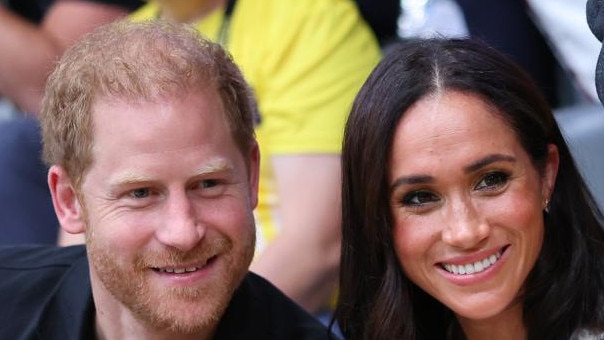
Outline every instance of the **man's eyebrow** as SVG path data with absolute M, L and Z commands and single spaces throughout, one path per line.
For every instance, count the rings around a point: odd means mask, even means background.
M 112 181 L 112 187 L 116 187 L 125 186 L 138 183 L 149 182 L 152 180 L 150 177 L 140 174 L 133 172 L 126 172 L 126 173 L 119 175 L 116 179 Z
M 223 172 L 231 170 L 233 168 L 231 164 L 222 158 L 217 158 L 205 163 L 196 169 L 193 175 L 196 176 L 201 176 L 209 174 Z M 129 172 L 126 172 L 116 177 L 117 178 L 111 182 L 113 182 L 112 187 L 117 187 L 126 186 L 139 183 L 152 182 L 155 178 L 132 171 Z
M 493 163 L 502 161 L 507 162 L 516 162 L 516 158 L 512 156 L 501 154 L 492 154 L 480 159 L 473 163 L 463 168 L 465 173 L 471 173 L 476 171 L 488 165 Z
M 218 158 L 206 163 L 199 167 L 195 170 L 196 175 L 204 175 L 214 173 L 229 171 L 233 169 L 233 167 L 231 163 L 222 158 Z

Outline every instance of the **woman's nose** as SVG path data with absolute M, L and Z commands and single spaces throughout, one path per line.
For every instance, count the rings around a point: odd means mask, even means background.
M 444 242 L 458 248 L 470 249 L 480 244 L 489 235 L 489 225 L 483 217 L 478 209 L 469 200 L 460 200 L 452 202 L 448 208 L 445 222 L 446 224 L 442 234 L 442 238 Z

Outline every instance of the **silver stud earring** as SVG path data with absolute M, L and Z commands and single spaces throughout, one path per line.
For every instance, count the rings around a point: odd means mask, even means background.
M 549 213 L 550 207 L 550 200 L 548 199 L 546 199 L 544 203 L 544 211 L 547 213 Z

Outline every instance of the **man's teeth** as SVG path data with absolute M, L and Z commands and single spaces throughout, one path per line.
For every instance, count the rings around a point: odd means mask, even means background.
M 158 268 L 158 271 L 162 273 L 170 273 L 181 274 L 187 272 L 192 272 L 196 271 L 202 267 L 187 267 L 185 268 Z
M 477 273 L 481 272 L 485 270 L 498 261 L 501 256 L 501 250 L 495 254 L 491 255 L 483 260 L 468 264 L 463 265 L 459 265 L 449 264 L 443 263 L 442 266 L 445 270 L 451 273 L 458 275 L 465 275 Z
M 204 263 L 197 265 L 199 266 L 179 267 L 154 267 L 153 269 L 158 272 L 163 273 L 171 273 L 178 274 L 189 273 L 194 272 L 203 268 L 211 261 L 215 258 L 215 256 L 209 257 L 211 258 L 206 259 Z

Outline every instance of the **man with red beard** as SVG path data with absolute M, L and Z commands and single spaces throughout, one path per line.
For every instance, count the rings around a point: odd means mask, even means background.
M 56 214 L 65 232 L 85 234 L 87 245 L 62 248 L 44 247 L 12 247 L 0 249 L 0 339 L 316 339 L 329 338 L 325 328 L 265 280 L 247 271 L 254 253 L 255 237 L 253 210 L 257 203 L 259 153 L 253 130 L 254 101 L 240 71 L 221 47 L 204 39 L 193 28 L 157 21 L 140 23 L 119 22 L 106 26 L 86 37 L 67 51 L 49 78 L 41 112 L 44 159 L 50 167 L 48 181 Z

